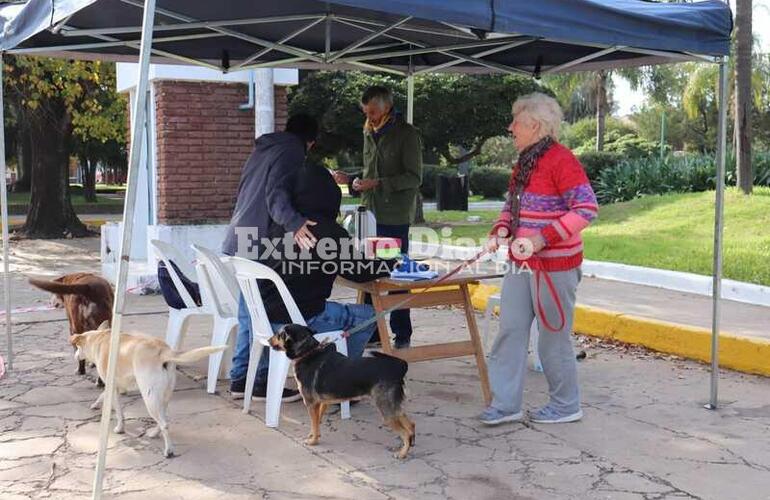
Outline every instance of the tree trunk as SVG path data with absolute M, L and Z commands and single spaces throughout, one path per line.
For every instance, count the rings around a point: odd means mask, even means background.
M 26 192 L 30 191 L 32 163 L 32 142 L 29 127 L 21 124 L 17 128 L 17 180 L 14 186 L 14 192 Z
M 596 115 L 597 120 L 596 135 L 596 151 L 604 151 L 605 124 L 607 109 L 607 72 L 602 70 L 597 73 L 597 84 L 596 88 L 597 92 Z
M 752 0 L 736 0 L 735 24 L 736 28 L 736 62 L 735 125 L 737 137 L 736 163 L 737 175 L 737 184 L 744 194 L 752 194 L 753 179 L 751 149 L 751 131 L 752 81 Z
M 71 137 L 71 128 L 65 107 L 63 103 L 51 105 L 50 113 L 35 113 L 30 129 L 35 136 L 32 149 L 31 197 L 26 222 L 20 232 L 26 237 L 48 239 L 67 237 L 80 237 L 89 235 L 87 228 L 78 218 L 71 204 L 69 188 L 69 141 Z
M 96 167 L 97 163 L 94 159 L 84 158 L 82 163 L 83 169 L 83 195 L 86 202 L 92 203 L 96 203 L 97 201 L 95 186 L 96 182 L 95 181 Z

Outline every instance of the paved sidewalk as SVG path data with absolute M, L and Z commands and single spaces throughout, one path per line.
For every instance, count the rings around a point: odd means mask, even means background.
M 398 439 L 381 426 L 381 419 L 368 401 L 352 407 L 353 419 L 342 422 L 335 411 L 324 420 L 321 445 L 309 448 L 301 443 L 308 431 L 308 417 L 301 403 L 284 405 L 280 429 L 274 431 L 263 426 L 263 404 L 254 402 L 251 416 L 242 414 L 240 406 L 228 398 L 224 380 L 215 396 L 205 394 L 205 364 L 183 369 L 170 407 L 171 431 L 179 456 L 168 461 L 161 457 L 161 441 L 143 435 L 151 425 L 140 397 L 133 395 L 124 398 L 127 410 L 126 434 L 112 437 L 108 459 L 107 491 L 110 498 L 165 499 L 263 498 L 404 499 L 649 499 L 654 498 L 767 499 L 770 474 L 770 442 L 764 438 L 770 429 L 770 386 L 766 379 L 727 372 L 720 383 L 725 407 L 715 413 L 701 408 L 706 399 L 708 373 L 702 365 L 589 343 L 589 358 L 579 365 L 586 418 L 580 423 L 556 426 L 514 424 L 496 428 L 484 428 L 473 419 L 482 406 L 476 370 L 469 358 L 411 364 L 408 376 L 408 410 L 417 424 L 416 446 L 410 458 L 402 462 L 391 457 Z M 18 354 L 15 370 L 0 383 L 0 490 L 3 498 L 86 498 L 90 489 L 98 432 L 98 414 L 87 407 L 98 393 L 90 381 L 73 374 L 74 365 L 67 342 L 65 321 L 19 325 L 14 329 Z M 463 337 L 459 310 L 444 309 L 415 312 L 416 343 Z M 161 336 L 166 321 L 162 314 L 128 316 L 126 327 Z M 543 374 L 530 373 L 525 399 L 530 409 L 546 401 Z M 202 321 L 193 324 L 184 348 L 205 344 L 209 325 Z M 130 297 L 131 311 L 152 311 L 162 308 L 158 297 Z M 50 312 L 47 319 L 54 321 L 61 312 Z
M 269 498 L 274 499 L 538 499 L 769 499 L 770 469 L 770 385 L 765 378 L 724 371 L 719 385 L 723 408 L 714 412 L 702 409 L 708 394 L 708 372 L 703 365 L 638 349 L 579 339 L 589 358 L 579 365 L 586 418 L 580 423 L 557 426 L 513 424 L 496 428 L 484 428 L 473 419 L 482 408 L 477 372 L 470 358 L 410 364 L 407 409 L 417 424 L 416 446 L 407 461 L 398 462 L 387 448 L 397 446 L 397 438 L 382 426 L 376 411 L 367 401 L 353 407 L 353 419 L 342 422 L 336 412 L 325 418 L 320 446 L 310 448 L 301 443 L 308 431 L 308 417 L 301 403 L 284 405 L 280 429 L 265 428 L 263 403 L 254 402 L 250 416 L 226 396 L 226 381 L 220 382 L 218 395 L 205 394 L 205 362 L 183 369 L 170 408 L 171 431 L 179 456 L 169 460 L 161 458 L 161 441 L 143 435 L 151 425 L 140 397 L 127 395 L 127 434 L 111 437 L 106 485 L 108 498 L 163 499 Z M 91 381 L 76 376 L 61 310 L 16 317 L 30 323 L 13 326 L 18 355 L 15 369 L 0 382 L 0 491 L 2 500 L 34 498 L 88 498 L 93 475 L 99 415 L 87 407 L 98 394 Z M 65 240 L 48 242 L 21 242 L 16 248 L 12 267 L 37 275 L 94 269 L 99 240 Z M 603 300 L 621 307 L 637 302 L 637 314 L 675 314 L 687 305 L 686 297 L 666 308 L 667 300 L 656 301 L 657 293 L 631 288 L 621 294 L 617 288 L 587 279 L 580 287 L 581 300 Z M 414 311 L 416 344 L 464 338 L 460 310 L 444 309 Z M 162 336 L 166 319 L 160 296 L 130 296 L 127 327 Z M 547 399 L 543 374 L 530 373 L 525 395 L 526 407 L 535 408 Z M 15 305 L 45 303 L 47 297 L 14 277 Z M 195 320 L 185 343 L 185 349 L 206 344 L 210 323 Z M 339 299 L 352 299 L 350 291 L 336 289 Z

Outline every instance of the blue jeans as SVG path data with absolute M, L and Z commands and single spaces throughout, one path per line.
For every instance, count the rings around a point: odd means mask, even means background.
M 327 301 L 324 310 L 312 317 L 306 319 L 309 328 L 318 333 L 339 330 L 348 330 L 374 316 L 375 312 L 372 306 L 364 304 L 344 304 Z M 232 381 L 242 380 L 246 378 L 251 347 L 251 321 L 243 295 L 241 295 L 238 314 L 239 326 L 230 374 Z M 374 333 L 377 325 L 373 323 L 347 338 L 348 357 L 357 358 L 362 356 L 366 344 Z M 255 381 L 255 386 L 266 385 L 268 376 L 269 362 L 269 348 L 264 347 L 258 363 Z M 282 327 L 282 323 L 270 323 L 275 332 Z

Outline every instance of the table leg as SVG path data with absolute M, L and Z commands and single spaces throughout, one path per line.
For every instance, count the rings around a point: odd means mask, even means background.
M 371 294 L 372 304 L 378 317 L 377 320 L 378 331 L 383 351 L 388 354 L 391 354 L 393 350 L 390 340 L 389 332 L 387 322 L 384 315 L 380 316 L 380 313 L 385 310 L 380 299 L 380 292 L 376 291 Z
M 476 321 L 475 314 L 469 291 L 467 284 L 463 284 L 460 286 L 464 299 L 464 307 L 468 328 L 476 359 L 484 400 L 486 405 L 490 404 L 492 399 L 487 367 L 483 348 Z

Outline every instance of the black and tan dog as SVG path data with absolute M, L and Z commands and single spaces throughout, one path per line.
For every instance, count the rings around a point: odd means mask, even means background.
M 333 344 L 320 342 L 314 338 L 312 329 L 299 325 L 292 324 L 284 327 L 268 340 L 273 349 L 285 351 L 288 358 L 293 361 L 294 369 L 299 388 L 311 419 L 311 431 L 306 441 L 307 445 L 316 445 L 320 437 L 320 421 L 328 405 L 369 395 L 389 426 L 401 437 L 403 444 L 395 456 L 404 459 L 414 442 L 415 425 L 406 415 L 401 407 L 404 399 L 404 377 L 409 366 L 406 361 L 375 351 L 372 357 L 351 359 L 337 352 Z

